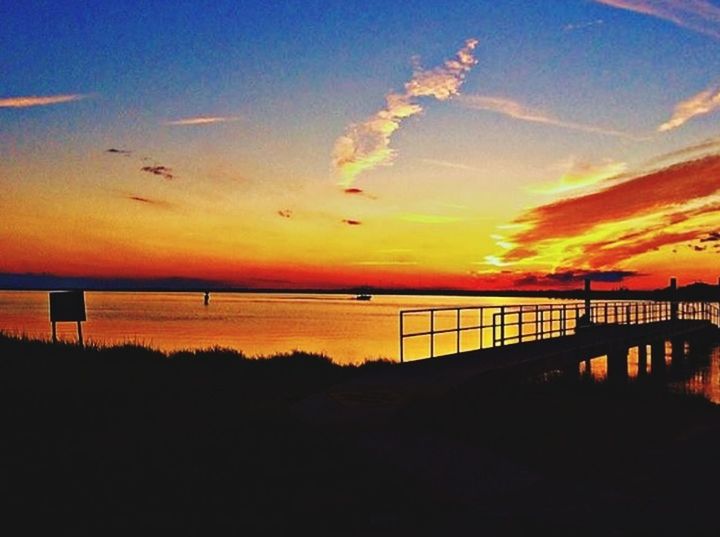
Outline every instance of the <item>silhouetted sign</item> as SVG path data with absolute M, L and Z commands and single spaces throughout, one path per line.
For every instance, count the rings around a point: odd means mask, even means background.
M 49 293 L 50 315 L 50 321 L 54 323 L 67 321 L 72 322 L 78 322 L 86 320 L 85 304 L 83 291 L 58 291 Z

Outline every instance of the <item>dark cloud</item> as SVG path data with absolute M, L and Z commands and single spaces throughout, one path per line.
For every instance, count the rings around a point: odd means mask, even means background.
M 592 281 L 610 283 L 618 283 L 633 277 L 641 275 L 635 271 L 617 270 L 597 271 L 575 270 L 565 270 L 552 273 L 542 274 L 527 274 L 515 280 L 515 286 L 548 286 L 557 285 L 564 286 L 581 282 L 588 278 Z
M 152 166 L 144 166 L 140 168 L 140 171 L 146 172 L 155 175 L 159 176 L 167 180 L 171 180 L 175 178 L 175 177 L 171 168 L 161 165 L 154 165 Z
M 362 223 L 361 221 L 352 219 L 343 219 L 342 222 L 348 225 L 355 226 L 361 225 Z
M 128 156 L 132 154 L 132 151 L 128 150 L 114 148 L 110 148 L 106 150 L 107 153 L 123 155 Z
M 709 242 L 715 242 L 720 241 L 720 232 L 709 232 L 707 236 L 700 239 L 701 244 L 702 243 Z
M 143 204 L 148 205 L 159 207 L 163 207 L 167 208 L 171 205 L 168 202 L 145 197 L 137 195 L 130 194 L 126 196 L 126 199 Z
M 348 195 L 358 196 L 372 200 L 377 200 L 377 197 L 373 195 L 367 193 L 363 190 L 359 188 L 354 187 L 344 188 L 343 192 Z
M 293 214 L 292 210 L 288 209 L 281 209 L 283 210 L 278 210 L 277 213 L 280 217 L 286 218 L 290 218 L 294 215 Z

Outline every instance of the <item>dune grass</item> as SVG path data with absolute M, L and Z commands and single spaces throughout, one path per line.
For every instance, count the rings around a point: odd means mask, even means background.
M 0 457 L 7 512 L 19 515 L 26 528 L 46 523 L 57 533 L 94 535 L 112 533 L 139 535 L 188 534 L 438 535 L 442 534 L 537 535 L 701 535 L 714 522 L 714 490 L 720 471 L 715 455 L 720 446 L 720 409 L 700 398 L 670 394 L 662 384 L 647 382 L 616 384 L 560 375 L 546 382 L 501 373 L 469 384 L 440 397 L 416 400 L 380 421 L 313 425 L 298 419 L 293 409 L 297 402 L 359 375 L 402 366 L 388 362 L 372 362 L 362 366 L 342 366 L 321 355 L 295 352 L 259 359 L 221 348 L 165 354 L 137 344 L 114 346 L 56 344 L 19 337 L 0 336 Z M 509 481 L 515 471 L 534 476 L 529 484 L 469 500 L 455 483 L 468 473 L 482 480 L 488 467 L 507 467 Z

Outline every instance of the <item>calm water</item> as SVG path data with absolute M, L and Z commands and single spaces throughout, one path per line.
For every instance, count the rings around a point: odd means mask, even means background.
M 108 344 L 128 342 L 140 343 L 167 351 L 190 348 L 204 348 L 217 345 L 237 349 L 248 355 L 265 355 L 297 349 L 326 354 L 339 363 L 357 363 L 369 358 L 398 359 L 398 312 L 402 309 L 414 309 L 444 306 L 547 303 L 551 300 L 419 296 L 374 296 L 371 301 L 358 301 L 351 295 L 267 294 L 212 293 L 209 305 L 204 306 L 202 293 L 129 293 L 87 292 L 85 296 L 88 321 L 82 325 L 86 340 Z M 47 292 L 0 292 L 0 330 L 45 338 L 50 336 Z M 428 338 L 418 338 L 407 343 L 406 358 L 427 354 Z M 70 340 L 76 339 L 75 324 L 59 323 L 58 328 L 59 338 Z M 436 338 L 436 352 L 451 352 L 455 344 L 454 336 Z M 455 319 L 449 316 L 437 318 L 436 327 L 451 326 Z M 462 346 L 468 348 L 475 344 L 470 335 Z M 405 328 L 414 331 L 428 328 L 419 324 Z

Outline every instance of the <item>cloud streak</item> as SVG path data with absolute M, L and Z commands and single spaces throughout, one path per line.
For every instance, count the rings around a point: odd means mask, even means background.
M 674 160 L 676 159 L 703 156 L 703 154 L 714 153 L 720 151 L 720 137 L 715 138 L 709 138 L 695 144 L 672 151 L 651 159 L 647 163 L 647 165 L 653 165 Z
M 628 179 L 596 192 L 554 202 L 531 209 L 519 217 L 513 224 L 520 226 L 507 242 L 512 246 L 499 258 L 504 264 L 533 261 L 565 266 L 588 266 L 594 268 L 615 267 L 622 262 L 666 245 L 707 236 L 709 222 L 713 222 L 720 208 L 720 154 L 685 162 Z
M 16 97 L 0 98 L 0 108 L 25 108 L 29 107 L 53 105 L 81 100 L 89 97 L 89 95 L 83 94 L 62 94 L 64 95 L 40 96 L 22 96 Z
M 391 137 L 400 127 L 403 120 L 422 112 L 423 108 L 416 100 L 421 97 L 432 97 L 443 102 L 457 95 L 467 73 L 477 62 L 474 56 L 474 50 L 478 43 L 477 39 L 469 39 L 453 58 L 444 62 L 441 66 L 428 70 L 416 70 L 413 76 L 404 86 L 404 92 L 387 94 L 385 106 L 362 123 L 350 125 L 344 134 L 336 140 L 332 154 L 332 163 L 340 178 L 340 184 L 344 187 L 349 187 L 360 173 L 391 162 L 396 152 L 390 147 Z
M 658 132 L 666 132 L 680 127 L 693 118 L 699 116 L 708 114 L 720 108 L 720 88 L 712 88 L 699 93 L 676 105 L 673 115 L 669 120 L 658 127 Z
M 196 126 L 239 121 L 241 118 L 234 116 L 198 116 L 196 117 L 189 117 L 165 122 L 164 124 L 170 126 Z
M 706 0 L 594 0 L 598 3 L 655 17 L 669 21 L 684 28 L 720 39 L 720 8 Z
M 479 171 L 477 168 L 459 163 L 448 161 L 433 159 L 424 158 L 420 160 L 422 163 L 427 164 L 434 166 L 466 171 Z
M 149 198 L 142 196 L 130 194 L 126 196 L 126 199 L 143 204 L 162 208 L 166 208 L 170 207 L 170 203 L 161 200 L 157 200 Z
M 526 106 L 514 100 L 502 97 L 478 95 L 460 95 L 455 101 L 463 106 L 471 109 L 494 112 L 519 120 L 586 132 L 635 140 L 640 140 L 641 138 L 622 131 L 591 125 L 562 120 L 552 115 Z
M 589 187 L 617 177 L 627 169 L 627 165 L 622 162 L 609 161 L 599 164 L 594 164 L 587 162 L 570 161 L 564 174 L 556 182 L 536 186 L 529 189 L 531 192 L 545 194 L 560 194 Z

